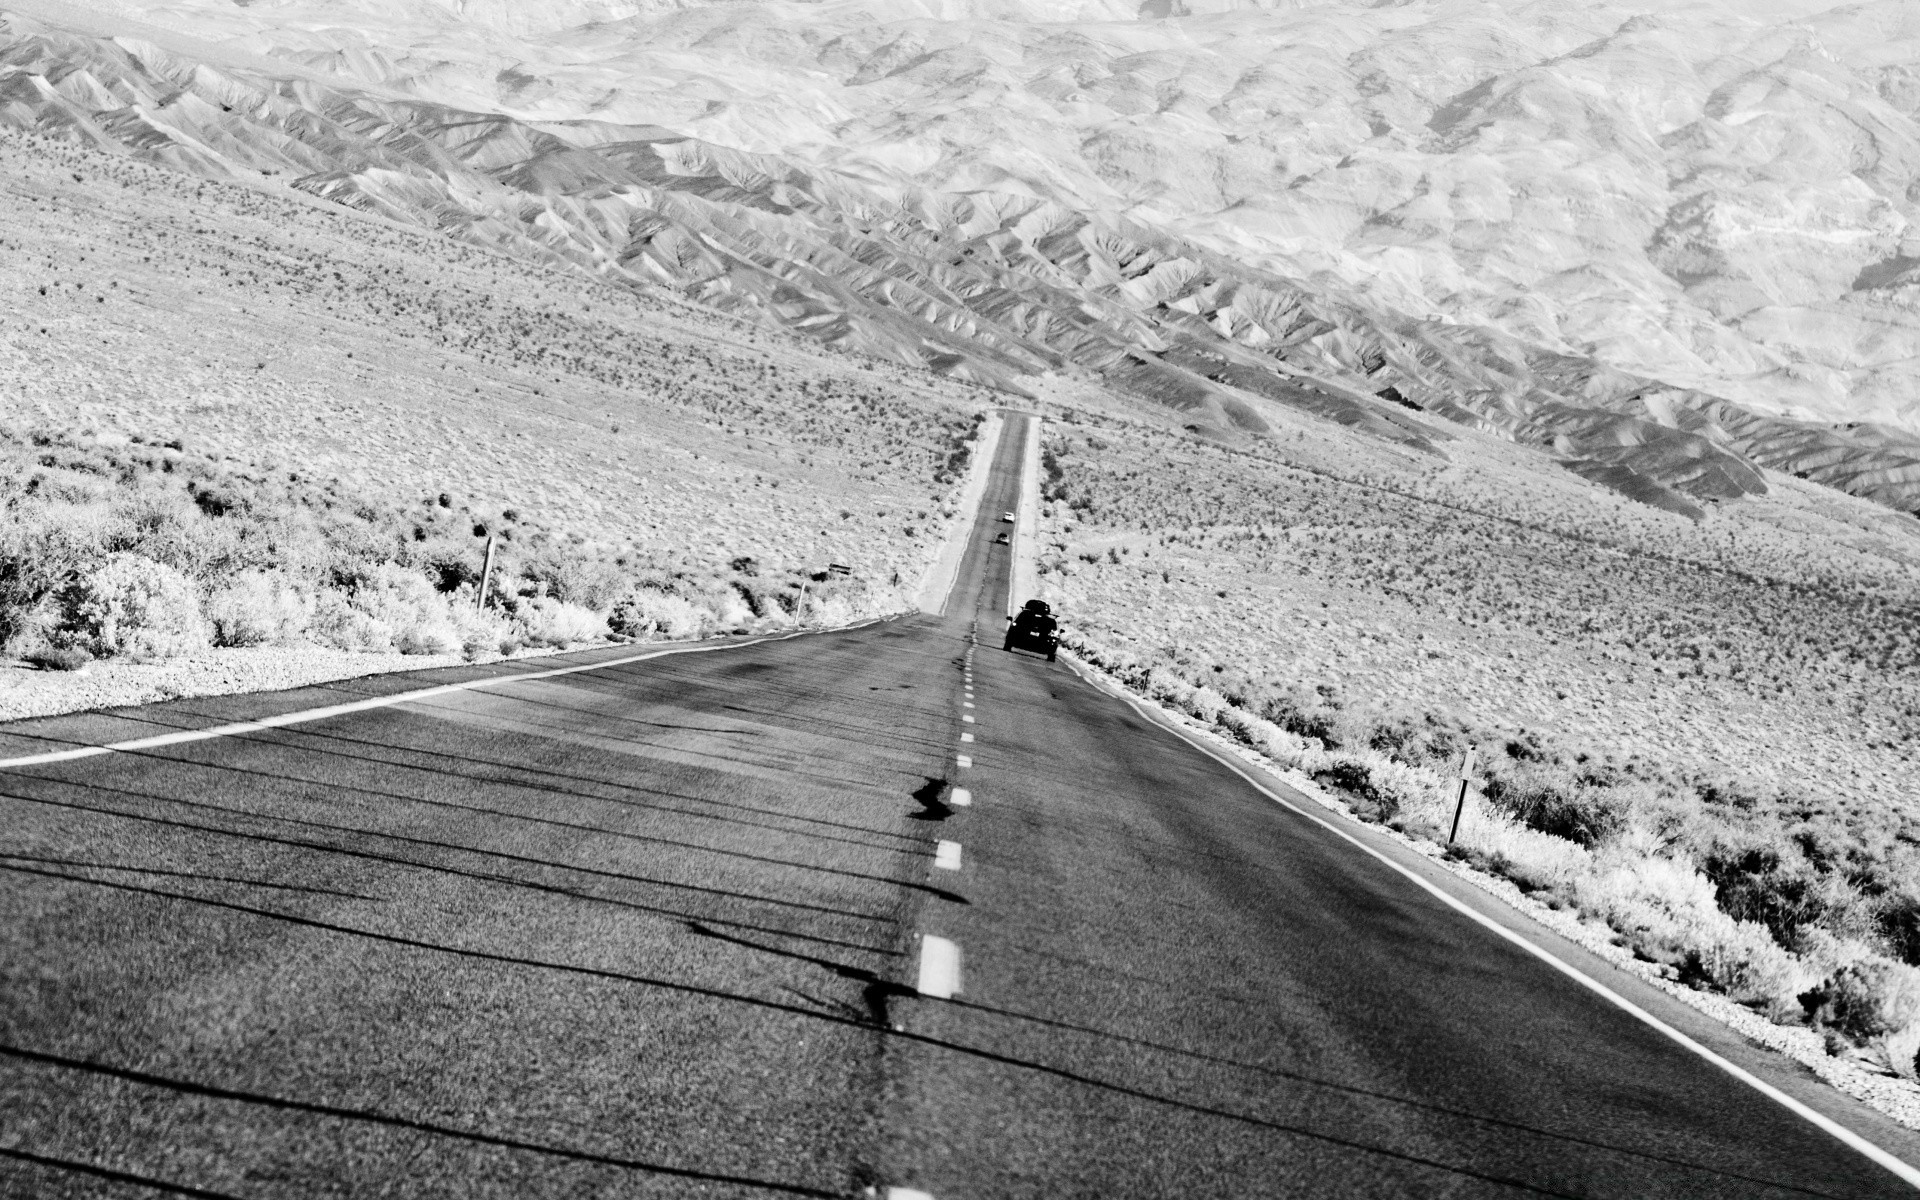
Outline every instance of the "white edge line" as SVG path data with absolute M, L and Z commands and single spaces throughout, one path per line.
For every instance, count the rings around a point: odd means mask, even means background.
M 818 632 L 842 632 L 875 624 L 883 617 L 830 630 L 797 630 L 741 642 L 668 647 L 639 654 L 540 671 L 500 675 L 410 691 L 195 730 L 183 730 L 112 743 L 74 748 L 0 760 L 0 769 L 56 763 L 118 752 L 141 751 L 324 720 L 334 717 L 507 683 L 545 679 L 593 670 L 605 669 L 667 656 L 741 648 Z
M 1166 728 L 1228 768 L 1272 800 L 1345 841 L 1392 869 L 1449 907 L 1535 957 L 1689 1051 L 1787 1109 L 1894 1174 L 1910 1186 L 1920 1189 L 1920 1169 L 1729 1061 L 1554 954 L 1461 901 L 1320 814 L 1296 804 L 1262 782 L 1249 769 L 1180 726 L 1165 721 L 1129 693 L 1085 670 L 1078 673 L 1101 690 L 1114 694 L 1157 725 Z

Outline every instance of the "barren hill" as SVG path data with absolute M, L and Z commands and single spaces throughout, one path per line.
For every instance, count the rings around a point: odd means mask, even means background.
M 990 398 L 964 386 L 836 354 L 703 312 L 583 281 L 369 216 L 340 211 L 303 196 L 202 181 L 105 153 L 0 130 L 0 414 L 11 426 L 85 430 L 106 441 L 182 439 L 191 449 L 352 482 L 385 496 L 416 497 L 450 490 L 480 512 L 514 510 L 660 565 L 687 562 L 708 573 L 744 556 L 783 573 L 846 563 L 883 608 L 911 591 L 951 514 L 952 459 Z
M 540 261 L 683 295 L 845 347 L 1022 392 L 1041 373 L 1096 373 L 1114 387 L 1184 410 L 1198 431 L 1227 440 L 1265 428 L 1270 405 L 1303 406 L 1396 440 L 1445 441 L 1376 393 L 1552 449 L 1578 473 L 1679 512 L 1754 491 L 1757 465 L 1789 471 L 1906 509 L 1920 508 L 1920 451 L 1909 406 L 1920 342 L 1911 186 L 1920 162 L 1914 16 L 1896 0 L 1856 6 L 1704 4 L 1673 15 L 1649 4 L 1483 3 L 1232 5 L 759 3 L 512 5 L 120 2 L 110 16 L 39 0 L 11 0 L 0 12 L 0 120 L 218 178 L 271 183 Z

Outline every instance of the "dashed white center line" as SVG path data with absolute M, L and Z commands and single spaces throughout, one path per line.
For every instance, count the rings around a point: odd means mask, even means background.
M 956 766 L 960 768 L 969 768 L 973 765 L 970 756 L 964 755 L 956 755 Z
M 950 797 L 950 804 L 956 807 L 966 807 L 971 805 L 972 797 L 969 789 L 957 787 L 952 790 Z M 968 765 L 965 761 L 959 765 Z
M 916 989 L 919 994 L 936 998 L 950 998 L 961 990 L 961 949 L 952 941 L 931 935 L 924 935 L 922 939 L 922 951 L 919 974 Z
M 972 734 L 963 732 L 960 736 L 960 740 L 964 743 L 969 743 L 975 740 Z
M 970 709 L 976 707 L 973 703 L 969 701 L 963 701 L 963 707 Z
M 930 1193 L 916 1189 L 895 1186 L 887 1189 L 886 1200 L 936 1200 Z
M 960 843 L 940 839 L 936 844 L 935 868 L 956 871 L 960 869 L 962 848 Z
M 975 723 L 975 720 L 973 716 L 969 714 L 962 714 L 962 722 L 970 724 Z

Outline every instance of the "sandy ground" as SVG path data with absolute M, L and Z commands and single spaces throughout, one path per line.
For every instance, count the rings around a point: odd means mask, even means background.
M 269 646 L 238 649 L 213 649 L 163 662 L 138 664 L 109 660 L 97 661 L 76 672 L 42 671 L 17 661 L 0 666 L 0 722 L 80 710 L 138 705 L 183 697 L 221 695 L 287 689 L 359 676 L 451 666 L 469 661 L 458 655 L 412 655 L 351 652 L 311 646 Z M 523 652 L 515 658 L 544 656 L 557 650 Z M 487 656 L 483 661 L 497 661 L 499 656 Z

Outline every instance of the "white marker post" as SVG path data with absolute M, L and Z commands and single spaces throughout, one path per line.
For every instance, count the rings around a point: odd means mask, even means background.
M 1464 808 L 1464 803 L 1472 777 L 1473 768 L 1475 764 L 1475 747 L 1469 746 L 1464 754 L 1455 813 L 1447 842 L 1451 845 L 1456 837 Z
M 484 609 L 488 596 L 491 578 L 495 564 L 497 544 L 495 536 L 489 535 L 486 547 L 484 562 L 476 599 L 476 608 Z

